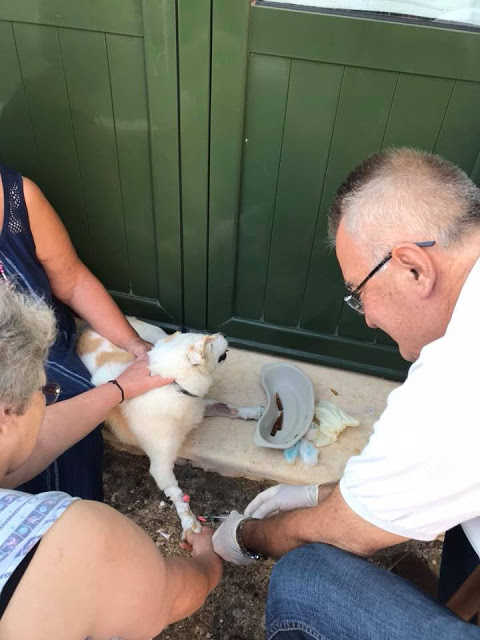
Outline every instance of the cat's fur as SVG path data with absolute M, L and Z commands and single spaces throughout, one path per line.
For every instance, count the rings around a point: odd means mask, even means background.
M 184 530 L 191 528 L 199 531 L 199 525 L 190 509 L 186 498 L 178 486 L 173 469 L 175 460 L 185 436 L 202 421 L 204 415 L 225 415 L 247 419 L 258 419 L 263 411 L 261 407 L 238 408 L 204 398 L 212 384 L 214 371 L 226 357 L 228 344 L 222 334 L 206 335 L 190 333 L 167 335 L 162 329 L 133 318 L 128 320 L 142 338 L 155 345 L 148 354 L 151 374 L 175 379 L 175 383 L 155 389 L 121 403 L 110 412 L 104 423 L 120 441 L 140 447 L 150 457 L 150 471 L 160 489 L 174 502 Z M 92 376 L 92 382 L 97 386 L 117 377 L 133 361 L 134 356 L 116 346 L 88 327 L 80 337 L 77 349 L 80 356 Z

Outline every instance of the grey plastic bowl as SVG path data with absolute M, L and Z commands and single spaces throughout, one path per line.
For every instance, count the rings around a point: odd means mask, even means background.
M 281 449 L 286 449 L 292 446 L 305 435 L 311 424 L 314 414 L 314 407 L 315 401 L 313 385 L 307 375 L 297 367 L 288 363 L 273 363 L 263 365 L 261 372 L 261 378 L 267 397 L 267 403 L 266 410 L 257 423 L 254 439 L 255 444 L 259 446 Z M 280 398 L 283 408 L 283 422 L 282 429 L 277 431 L 275 435 L 271 435 L 272 427 L 280 412 L 277 405 L 275 396 L 276 392 Z

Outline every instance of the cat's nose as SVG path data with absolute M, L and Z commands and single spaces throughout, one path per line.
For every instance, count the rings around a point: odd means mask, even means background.
M 227 352 L 224 352 L 224 353 L 220 355 L 218 359 L 218 363 L 219 363 L 225 360 L 227 356 Z

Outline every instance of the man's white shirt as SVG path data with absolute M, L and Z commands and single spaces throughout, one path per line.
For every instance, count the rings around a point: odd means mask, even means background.
M 350 459 L 340 482 L 342 496 L 351 509 L 367 521 L 389 532 L 419 540 L 429 540 L 460 523 L 475 550 L 480 557 L 480 258 L 471 271 L 463 287 L 445 335 L 422 349 L 419 359 L 411 366 L 405 383 L 390 394 L 385 411 L 375 424 L 372 436 L 361 454 Z

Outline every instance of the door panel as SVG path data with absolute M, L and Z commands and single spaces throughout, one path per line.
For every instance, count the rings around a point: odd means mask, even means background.
M 55 0 L 47 4 L 32 0 L 22 3 L 4 2 L 0 8 L 0 62 L 3 81 L 0 87 L 1 112 L 0 121 L 1 161 L 33 179 L 39 184 L 64 221 L 80 256 L 118 300 L 125 311 L 153 319 L 163 324 L 178 327 L 184 324 L 183 310 L 178 116 L 177 21 L 175 0 L 100 0 L 93 5 Z
M 241 314 L 246 318 L 261 319 L 263 312 L 265 289 L 267 280 L 269 253 L 269 244 L 276 200 L 276 193 L 279 171 L 283 131 L 291 66 L 291 61 L 278 57 L 251 55 L 247 92 L 241 200 L 238 224 L 238 244 L 235 297 L 235 314 Z
M 264 315 L 265 321 L 294 327 L 299 323 L 310 256 L 310 250 L 315 231 L 319 204 L 323 186 L 322 180 L 326 170 L 328 153 L 337 106 L 343 71 L 341 67 L 293 60 L 292 64 L 279 175 L 272 233 Z
M 234 156 L 241 156 L 241 170 L 217 167 L 221 151 L 212 145 L 210 183 L 213 190 L 225 179 L 240 190 L 238 213 L 232 212 L 224 219 L 222 243 L 229 247 L 227 256 L 214 235 L 210 236 L 209 282 L 222 276 L 222 291 L 209 287 L 209 328 L 225 331 L 234 343 L 399 379 L 404 378 L 407 367 L 390 337 L 366 327 L 364 320 L 343 304 L 344 283 L 327 237 L 327 211 L 339 185 L 354 166 L 371 153 L 392 145 L 412 146 L 441 154 L 459 164 L 477 181 L 480 173 L 480 140 L 479 81 L 480 33 L 388 22 L 266 6 L 252 6 L 246 54 L 228 62 L 230 75 L 247 63 L 244 122 L 242 132 L 236 117 Z M 213 36 L 212 70 L 217 65 L 216 45 L 232 27 L 240 3 L 225 1 Z M 212 131 L 217 120 L 224 120 L 235 103 L 226 96 L 212 115 Z M 212 73 L 212 92 L 219 91 L 223 78 Z

